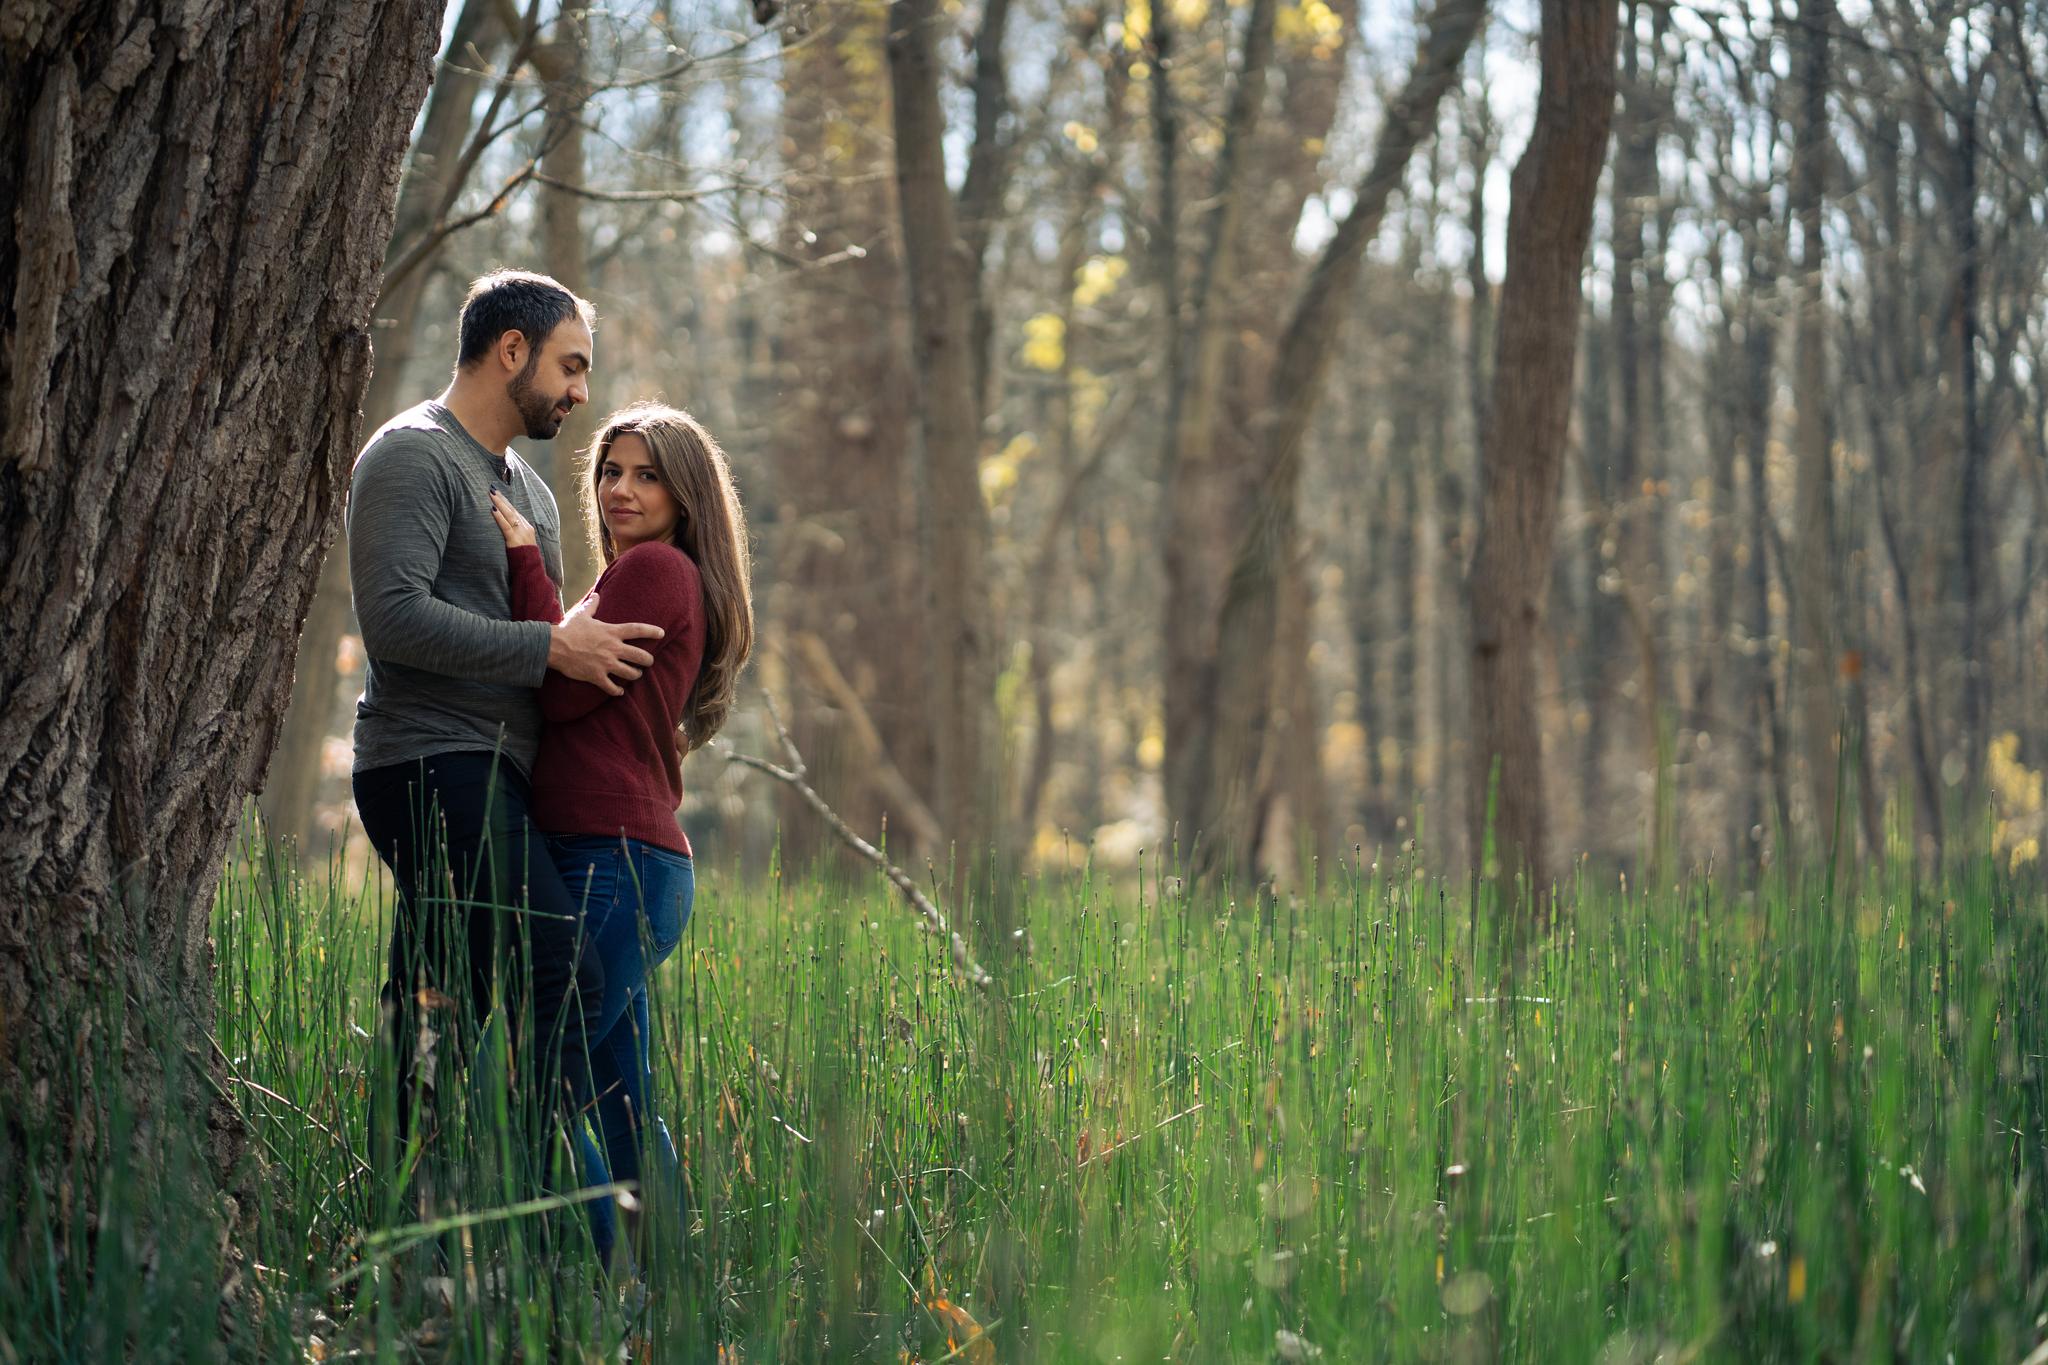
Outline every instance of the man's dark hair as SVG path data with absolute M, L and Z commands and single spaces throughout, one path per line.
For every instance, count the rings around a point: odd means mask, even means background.
M 507 331 L 519 331 L 536 354 L 557 325 L 575 314 L 594 332 L 597 319 L 593 307 L 553 278 L 533 272 L 507 269 L 492 272 L 472 282 L 461 309 L 458 366 L 467 367 L 488 354 Z

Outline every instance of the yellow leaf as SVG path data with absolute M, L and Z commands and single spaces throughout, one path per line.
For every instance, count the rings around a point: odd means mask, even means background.
M 1122 26 L 1123 34 L 1123 44 L 1127 50 L 1138 51 L 1149 35 L 1151 24 L 1151 13 L 1149 0 L 1127 0 Z
M 1275 35 L 1281 42 L 1315 48 L 1318 56 L 1329 56 L 1343 28 L 1343 21 L 1325 0 L 1303 0 L 1297 4 L 1289 4 L 1278 10 L 1275 16 Z
M 1042 313 L 1025 320 L 1024 328 L 1026 339 L 1021 353 L 1024 363 L 1041 371 L 1056 372 L 1063 366 L 1065 359 L 1065 321 L 1056 314 Z
M 1128 263 L 1122 255 L 1094 256 L 1076 270 L 1073 298 L 1078 307 L 1092 307 L 1113 291 L 1128 272 Z

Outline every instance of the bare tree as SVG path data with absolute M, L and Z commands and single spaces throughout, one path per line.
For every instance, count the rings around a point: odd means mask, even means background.
M 979 480 L 982 359 L 975 343 L 981 262 L 958 232 L 962 217 L 975 226 L 980 247 L 986 246 L 985 224 L 1000 185 L 999 172 L 970 169 L 966 185 L 981 202 L 957 208 L 946 182 L 935 36 L 936 0 L 892 0 L 887 43 L 896 145 L 895 166 L 908 288 L 923 470 L 920 544 L 924 555 L 935 772 L 932 803 L 950 829 L 958 874 L 978 863 L 991 833 L 990 736 L 986 723 L 994 681 L 988 586 L 988 523 Z M 981 69 L 984 80 L 1000 70 L 1001 25 L 1008 6 L 996 0 L 983 31 L 995 48 Z M 976 162 L 996 153 L 994 112 L 977 121 Z M 983 87 L 983 99 L 1000 101 L 1004 95 L 998 78 Z
M 74 1037 L 120 1037 L 117 1083 L 139 1113 L 138 1147 L 147 1153 L 168 1095 L 157 1039 L 205 1073 L 215 997 L 206 941 L 211 895 L 237 811 L 262 779 L 288 695 L 292 649 L 337 519 L 358 435 L 357 406 L 370 370 L 369 322 L 408 130 L 426 92 L 438 5 L 339 3 L 289 13 L 247 2 L 210 7 L 150 5 L 124 15 L 81 4 L 43 5 L 0 26 L 10 78 L 0 105 L 0 199 L 20 206 L 16 234 L 0 242 L 0 271 L 12 300 L 0 346 L 0 386 L 9 395 L 0 483 L 0 774 L 0 1028 L 11 1041 L 0 1070 L 7 1143 L 38 1127 L 61 1136 L 50 1151 L 103 1140 L 73 1098 Z M 214 1178 L 224 1178 L 240 1139 L 225 1118 L 208 1126 Z M 135 1002 L 127 1021 L 92 1016 L 109 1002 Z M 207 129 L 206 154 L 195 156 L 188 129 Z
M 1184 839 L 1194 839 L 1206 826 L 1208 773 L 1218 649 L 1212 630 L 1220 597 L 1223 544 L 1214 529 L 1228 524 L 1228 508 L 1240 502 L 1216 439 L 1233 321 L 1230 305 L 1249 199 L 1241 181 L 1250 171 L 1272 55 L 1276 0 L 1255 0 L 1248 8 L 1204 217 L 1202 243 L 1193 278 L 1182 297 L 1179 237 L 1179 111 L 1176 106 L 1173 14 L 1166 10 L 1151 17 L 1155 73 L 1150 83 L 1162 194 L 1155 236 L 1156 265 L 1166 297 L 1168 370 L 1162 469 L 1167 508 L 1160 544 L 1166 577 L 1166 602 L 1162 619 L 1165 773 L 1169 817 Z
M 583 197 L 590 182 L 586 165 L 586 115 L 595 87 L 590 71 L 590 11 L 565 4 L 561 7 L 549 41 L 533 45 L 531 62 L 546 84 L 540 165 L 540 256 L 545 271 L 581 297 L 589 292 L 588 248 Z M 531 455 L 562 503 L 563 525 L 562 545 L 565 583 L 572 594 L 580 592 L 596 578 L 599 556 L 581 512 L 581 491 L 575 466 L 576 453 L 595 431 L 600 415 L 595 403 L 572 414 L 552 442 L 533 444 Z
M 1416 148 L 1434 129 L 1436 112 L 1485 16 L 1484 0 L 1440 0 L 1432 12 L 1404 85 L 1387 110 L 1371 164 L 1356 188 L 1353 204 L 1307 277 L 1282 335 L 1272 371 L 1272 386 L 1259 434 L 1258 478 L 1251 504 L 1239 521 L 1240 530 L 1215 636 L 1229 645 L 1220 652 L 1210 780 L 1202 828 L 1210 851 L 1205 863 L 1228 851 L 1252 858 L 1261 828 L 1258 773 L 1271 714 L 1279 593 L 1284 568 L 1297 553 L 1298 491 L 1304 442 L 1362 261 Z
M 765 611 L 783 631 L 816 633 L 858 695 L 892 764 L 930 803 L 933 741 L 926 725 L 922 575 L 918 558 L 911 428 L 914 380 L 900 332 L 905 287 L 892 188 L 888 73 L 878 57 L 886 40 L 887 11 L 880 5 L 848 5 L 820 11 L 809 35 L 784 34 L 785 91 L 775 124 L 783 150 L 784 227 L 776 251 L 787 264 L 768 291 L 763 392 L 775 491 L 770 515 L 763 519 Z M 875 828 L 895 813 L 874 786 L 858 736 L 831 710 L 807 705 L 791 716 L 792 730 L 822 793 L 857 826 Z M 784 802 L 784 838 L 798 863 L 824 847 L 796 802 Z M 891 818 L 892 837 L 907 833 L 899 818 Z M 918 856 L 939 856 L 941 847 L 915 849 Z
M 1540 41 L 1541 81 L 1532 136 L 1512 176 L 1507 239 L 1507 271 L 1500 292 L 1493 389 L 1482 477 L 1479 536 L 1471 579 L 1473 756 L 1469 816 L 1475 853 L 1484 847 L 1491 826 L 1503 874 L 1524 876 L 1531 906 L 1539 901 L 1548 873 L 1541 745 L 1536 715 L 1537 647 L 1548 583 L 1581 301 L 1583 259 L 1590 234 L 1594 201 L 1613 116 L 1618 13 L 1614 3 L 1544 0 Z
M 1792 215 L 1799 233 L 1796 291 L 1796 514 L 1798 527 L 1792 546 L 1793 615 L 1795 623 L 1795 683 L 1806 784 L 1816 836 L 1823 856 L 1833 855 L 1840 837 L 1837 760 L 1840 719 L 1835 673 L 1838 648 L 1833 616 L 1837 608 L 1833 460 L 1826 353 L 1823 224 L 1823 183 L 1829 139 L 1827 116 L 1830 30 L 1836 22 L 1832 0 L 1802 0 L 1797 28 L 1798 112 L 1793 121 Z

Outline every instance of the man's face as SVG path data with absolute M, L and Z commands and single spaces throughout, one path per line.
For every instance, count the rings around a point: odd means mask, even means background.
M 553 439 L 574 407 L 589 400 L 587 381 L 594 346 L 590 331 L 581 319 L 573 316 L 558 324 L 540 346 L 528 349 L 525 363 L 508 383 L 508 395 L 521 415 L 527 437 L 537 440 Z

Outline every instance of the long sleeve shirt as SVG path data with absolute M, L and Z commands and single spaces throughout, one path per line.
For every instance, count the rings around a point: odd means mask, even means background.
M 553 835 L 627 836 L 687 855 L 692 850 L 675 817 L 682 798 L 680 722 L 700 671 L 706 639 L 700 572 L 689 557 L 668 543 L 652 542 L 626 550 L 604 571 L 593 588 L 596 619 L 614 623 L 641 622 L 662 627 L 662 639 L 635 641 L 653 655 L 653 664 L 614 697 L 596 685 L 547 671 L 540 693 L 544 725 L 533 773 L 531 811 L 535 826 Z M 504 551 L 512 576 L 512 604 L 515 615 L 552 622 L 561 619 L 560 604 L 536 546 Z
M 399 415 L 372 436 L 357 460 L 346 512 L 351 586 L 368 664 L 364 690 L 356 709 L 354 767 L 358 772 L 451 751 L 499 751 L 522 772 L 532 768 L 541 729 L 538 689 L 547 670 L 550 630 L 539 617 L 513 619 L 510 575 L 501 533 L 491 515 L 488 495 L 495 483 L 537 529 L 536 565 L 552 592 L 562 577 L 559 512 L 543 480 L 515 455 L 497 455 L 479 444 L 441 403 L 428 402 Z

